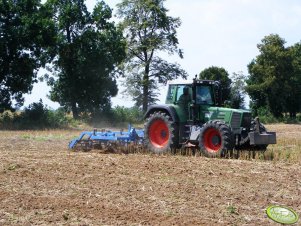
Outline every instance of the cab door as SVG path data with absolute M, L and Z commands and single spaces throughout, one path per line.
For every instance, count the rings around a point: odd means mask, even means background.
M 181 123 L 182 122 L 187 122 L 191 117 L 190 106 L 192 102 L 192 89 L 191 85 L 184 85 L 179 84 L 181 85 L 177 85 L 175 99 L 175 105 L 177 106 L 176 109 Z M 188 89 L 188 94 L 185 95 L 184 90 L 184 89 Z
M 212 85 L 208 85 L 202 84 L 204 85 L 200 85 L 196 86 L 195 97 L 195 101 L 197 108 L 196 114 L 197 114 L 196 118 L 200 123 L 204 123 L 208 121 L 210 119 L 212 112 L 209 111 L 209 108 L 215 105 L 214 99 L 214 95 Z

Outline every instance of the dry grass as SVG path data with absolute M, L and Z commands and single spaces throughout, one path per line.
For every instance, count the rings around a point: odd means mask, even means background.
M 277 144 L 275 145 L 270 145 L 266 153 L 264 153 L 263 159 L 267 160 L 280 161 L 286 161 L 294 163 L 301 163 L 301 125 L 285 124 L 276 124 L 272 125 L 267 125 L 268 130 L 272 131 L 276 131 L 277 137 Z
M 247 160 L 247 152 L 245 158 L 241 155 L 240 159 L 210 159 L 202 157 L 176 155 L 155 155 L 147 153 L 139 154 L 104 154 L 100 151 L 94 150 L 90 152 L 75 152 L 67 150 L 68 142 L 74 137 L 78 136 L 80 131 L 55 130 L 41 131 L 0 131 L 0 225 L 186 225 L 275 225 L 265 214 L 266 207 L 271 204 L 285 205 L 293 208 L 300 216 L 301 210 L 301 174 L 300 165 L 301 127 L 297 125 L 278 125 L 268 125 L 269 130 L 276 130 L 278 138 L 278 144 L 269 146 L 268 150 L 263 156 L 268 160 L 269 153 L 273 153 L 272 161 L 267 161 L 258 154 L 255 159 Z M 134 149 L 130 152 L 142 152 Z
M 287 124 L 271 124 L 266 126 L 269 131 L 275 131 L 277 135 L 277 144 L 273 145 L 269 145 L 267 151 L 265 152 L 256 151 L 254 154 L 252 151 L 245 150 L 240 152 L 235 152 L 235 155 L 228 158 L 234 158 L 238 157 L 242 160 L 258 160 L 277 161 L 281 161 L 295 163 L 301 163 L 301 125 Z M 0 137 L 6 137 L 10 139 L 16 140 L 41 141 L 39 142 L 48 141 L 62 141 L 66 142 L 66 148 L 69 142 L 74 138 L 78 137 L 82 130 L 92 130 L 92 128 L 87 127 L 80 130 L 54 130 L 32 131 L 0 131 Z M 121 147 L 121 151 L 117 153 L 148 153 L 147 151 L 142 149 L 142 147 L 137 147 L 134 145 L 130 145 L 127 147 Z M 178 150 L 173 154 L 180 155 L 186 155 L 190 156 L 195 154 L 197 156 L 201 155 L 197 150 L 195 153 L 191 150 Z M 168 156 L 172 153 L 167 153 Z

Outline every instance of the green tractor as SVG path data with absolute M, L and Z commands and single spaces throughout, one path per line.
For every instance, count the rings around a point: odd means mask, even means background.
M 219 82 L 210 80 L 203 80 L 193 79 L 193 81 L 185 81 L 181 83 L 170 83 L 168 89 L 165 105 L 151 105 L 148 109 L 145 115 L 144 135 L 146 147 L 153 152 L 157 153 L 161 153 L 171 149 L 175 149 L 183 147 L 197 147 L 208 157 L 221 157 L 230 150 L 236 149 L 261 150 L 266 150 L 268 144 L 276 144 L 276 132 L 267 132 L 263 124 L 260 123 L 258 118 L 252 120 L 250 111 L 245 110 L 220 107 L 221 97 Z

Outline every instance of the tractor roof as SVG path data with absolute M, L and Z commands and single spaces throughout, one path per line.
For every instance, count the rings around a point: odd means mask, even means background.
M 172 80 L 174 81 L 169 81 L 168 84 L 177 85 L 186 85 L 193 84 L 194 80 Z M 203 80 L 197 79 L 194 81 L 198 84 L 204 84 L 213 85 L 217 83 L 219 81 L 209 80 Z

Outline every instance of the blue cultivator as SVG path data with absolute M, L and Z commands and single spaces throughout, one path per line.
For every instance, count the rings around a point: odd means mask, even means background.
M 126 146 L 131 143 L 140 144 L 144 143 L 143 142 L 144 134 L 144 130 L 137 130 L 129 125 L 128 132 L 124 132 L 123 130 L 116 132 L 118 131 L 107 131 L 101 130 L 103 131 L 99 132 L 95 129 L 92 131 L 86 131 L 82 132 L 79 138 L 73 139 L 69 144 L 69 149 L 82 149 L 86 151 L 93 149 L 91 148 L 96 148 L 98 149 L 103 148 L 109 146 L 113 144 L 119 144 L 123 146 Z

